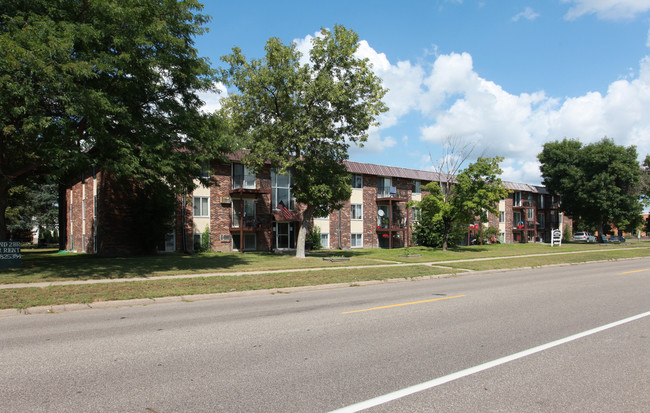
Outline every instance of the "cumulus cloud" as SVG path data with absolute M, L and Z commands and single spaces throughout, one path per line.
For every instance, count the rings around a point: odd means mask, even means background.
M 363 149 L 351 148 L 351 155 L 387 152 L 399 144 L 424 155 L 439 147 L 449 137 L 458 137 L 476 143 L 475 155 L 502 156 L 505 160 L 502 165 L 504 179 L 535 184 L 542 182 L 536 157 L 545 142 L 566 138 L 576 138 L 585 143 L 595 142 L 606 136 L 625 146 L 636 145 L 641 159 L 650 153 L 650 56 L 642 59 L 636 71 L 625 79 L 613 81 L 605 93 L 591 92 L 581 96 L 558 98 L 547 96 L 544 91 L 515 94 L 510 93 L 494 82 L 483 78 L 474 70 L 472 56 L 467 53 L 439 54 L 432 63 L 415 64 L 407 61 L 390 62 L 386 55 L 376 52 L 366 41 L 360 41 L 358 55 L 369 59 L 375 72 L 390 90 L 384 99 L 391 110 L 381 118 L 382 126 L 371 129 L 368 141 Z M 397 139 L 390 136 L 391 126 L 408 126 L 420 132 L 409 136 L 400 131 Z M 412 167 L 426 169 L 431 165 L 428 154 L 425 160 L 415 160 Z M 415 120 L 419 125 L 406 124 Z
M 227 88 L 220 82 L 215 84 L 215 91 L 204 91 L 197 94 L 204 104 L 201 111 L 205 113 L 213 113 L 221 108 L 221 99 L 228 96 Z
M 536 12 L 530 7 L 526 7 L 523 11 L 519 13 L 512 17 L 512 21 L 518 21 L 523 18 L 524 19 L 532 21 L 533 20 L 534 20 L 541 15 L 540 14 Z
M 573 5 L 565 15 L 565 19 L 569 20 L 573 20 L 587 14 L 595 14 L 599 19 L 608 20 L 630 19 L 650 10 L 650 0 L 561 0 L 565 3 L 570 3 Z

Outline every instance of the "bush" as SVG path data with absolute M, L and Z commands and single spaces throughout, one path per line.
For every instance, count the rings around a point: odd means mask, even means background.
M 416 244 L 418 245 L 437 248 L 441 248 L 443 240 L 443 224 L 441 220 L 433 219 L 427 222 L 423 220 L 415 224 L 413 234 Z M 452 247 L 457 246 L 460 241 L 466 234 L 464 226 L 456 225 L 452 230 L 449 236 L 448 243 L 448 247 Z
M 211 250 L 210 230 L 208 225 L 207 224 L 201 238 L 201 246 L 200 251 L 203 252 L 207 252 L 211 251 Z
M 307 236 L 306 242 L 311 243 L 312 247 L 313 250 L 317 250 L 322 249 L 321 240 L 321 233 L 319 228 L 317 227 L 313 227 L 310 231 Z

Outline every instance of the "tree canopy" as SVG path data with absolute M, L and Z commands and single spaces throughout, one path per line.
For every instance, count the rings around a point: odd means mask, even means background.
M 616 145 L 611 139 L 605 138 L 598 142 L 586 145 L 576 140 L 565 139 L 546 143 L 538 157 L 544 184 L 550 192 L 561 196 L 561 210 L 588 228 L 597 230 L 602 237 L 609 232 L 609 226 L 613 225 L 622 230 L 633 230 L 640 224 L 642 207 L 640 200 L 639 186 L 641 170 L 637 158 L 636 146 L 627 147 Z
M 428 192 L 417 205 L 421 212 L 421 218 L 415 229 L 415 235 L 418 242 L 424 245 L 438 247 L 447 250 L 449 246 L 458 240 L 454 236 L 466 231 L 469 224 L 477 219 L 481 222 L 488 222 L 487 212 L 495 213 L 497 209 L 499 200 L 507 196 L 508 192 L 498 175 L 502 172 L 499 165 L 503 158 L 497 157 L 485 158 L 480 156 L 474 163 L 470 163 L 468 167 L 455 175 L 449 174 L 443 178 L 443 182 L 432 182 L 424 186 L 424 190 Z
M 387 93 L 382 87 L 380 79 L 372 72 L 368 61 L 355 56 L 358 45 L 358 34 L 337 24 L 332 31 L 324 29 L 312 41 L 308 62 L 304 63 L 295 43 L 286 45 L 276 38 L 270 38 L 265 45 L 265 58 L 248 60 L 236 46 L 232 53 L 221 58 L 231 66 L 222 72 L 224 81 L 238 90 L 225 101 L 223 111 L 232 122 L 233 132 L 243 138 L 243 145 L 247 152 L 244 162 L 258 171 L 266 162 L 281 171 L 292 171 L 292 194 L 298 202 L 306 206 L 299 233 L 296 256 L 304 258 L 304 243 L 311 218 L 314 213 L 325 215 L 349 198 L 351 192 L 349 176 L 343 163 L 348 157 L 349 144 L 361 144 L 367 139 L 369 127 L 377 124 L 376 117 L 387 109 L 381 98 Z
M 193 39 L 207 30 L 202 26 L 210 19 L 201 13 L 202 5 L 194 0 L 165 1 L 115 0 L 18 0 L 2 2 L 0 6 L 0 241 L 6 237 L 5 211 L 8 204 L 9 189 L 42 175 L 52 175 L 61 180 L 92 165 L 100 166 L 118 177 L 134 178 L 143 182 L 164 181 L 171 189 L 191 188 L 202 163 L 229 148 L 219 134 L 221 122 L 215 115 L 202 113 L 198 92 L 213 89 L 215 73 L 206 59 L 198 56 Z

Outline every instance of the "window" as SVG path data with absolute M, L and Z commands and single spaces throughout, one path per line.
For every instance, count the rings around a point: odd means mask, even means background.
M 255 227 L 256 221 L 256 207 L 254 199 L 249 199 L 245 198 L 243 201 L 244 214 L 243 215 L 243 226 L 249 228 Z M 242 205 L 242 199 L 232 199 L 232 227 L 239 228 L 242 221 L 241 211 Z
M 515 192 L 513 195 L 514 206 L 521 206 L 521 192 Z
M 232 189 L 256 189 L 256 176 L 245 165 L 241 164 L 233 164 L 232 173 Z
M 293 199 L 291 197 L 291 174 L 287 172 L 283 174 L 272 172 L 271 176 L 272 186 L 272 208 L 277 211 L 280 201 L 290 210 L 294 210 L 295 208 Z
M 540 194 L 539 197 L 539 203 L 538 208 L 543 209 L 545 208 L 544 203 L 544 195 Z
M 499 220 L 499 222 L 505 222 L 505 211 L 500 211 Z
M 203 178 L 209 178 L 210 176 L 210 169 L 209 162 L 205 161 L 207 162 L 202 163 L 201 167 L 200 176 Z
M 97 195 L 94 195 L 93 198 L 93 218 L 96 218 L 97 216 L 97 199 L 98 201 Z
M 247 251 L 256 250 L 256 234 L 244 234 L 244 241 L 243 250 Z M 232 239 L 233 250 L 240 251 L 240 234 L 233 234 Z
M 321 247 L 327 249 L 329 248 L 329 234 L 327 233 L 321 233 L 320 237 Z
M 193 197 L 193 209 L 194 217 L 209 217 L 209 197 Z
M 419 180 L 415 180 L 414 183 L 414 193 L 419 194 L 421 193 L 421 181 Z
M 390 177 L 379 177 L 378 180 L 378 192 L 377 197 L 380 198 L 386 198 L 390 197 L 390 190 L 392 185 L 392 181 Z
M 537 214 L 537 219 L 539 226 L 540 229 L 544 229 L 545 227 L 545 215 L 543 212 Z
M 363 176 L 359 174 L 352 174 L 351 179 L 352 180 L 351 184 L 352 188 L 360 189 L 363 188 Z
M 415 207 L 413 209 L 413 221 L 415 222 L 419 222 L 421 219 L 421 211 L 419 208 Z
M 528 209 L 527 210 L 527 219 L 529 220 L 533 220 L 534 218 L 534 209 L 530 208 Z
M 359 248 L 363 246 L 363 241 L 362 234 L 358 233 L 354 233 L 352 234 L 351 235 L 351 247 L 354 248 Z
M 362 204 L 351 204 L 351 219 L 354 220 L 359 220 L 363 219 L 362 210 Z

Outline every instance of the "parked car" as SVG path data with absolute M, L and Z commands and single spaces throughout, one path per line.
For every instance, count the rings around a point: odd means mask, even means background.
M 624 237 L 622 236 L 611 236 L 613 237 L 609 237 L 609 242 L 622 243 L 623 243 L 626 241 Z
M 596 237 L 587 232 L 576 232 L 573 237 L 574 241 L 584 241 L 589 243 L 590 242 L 596 242 Z

